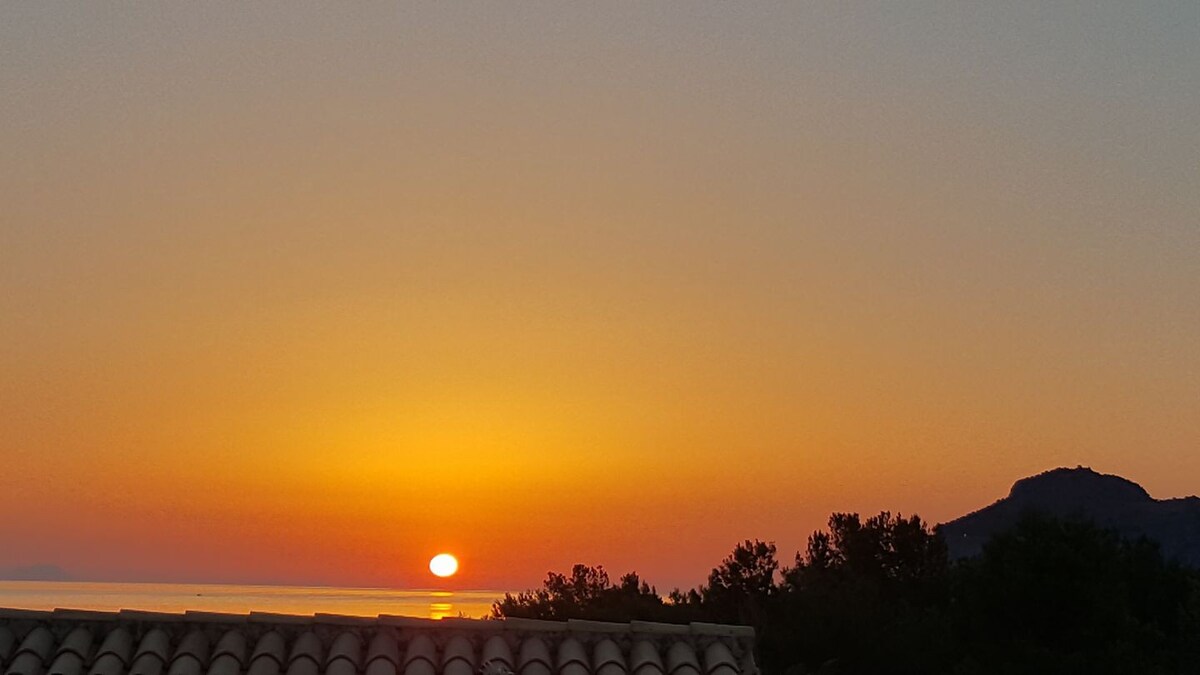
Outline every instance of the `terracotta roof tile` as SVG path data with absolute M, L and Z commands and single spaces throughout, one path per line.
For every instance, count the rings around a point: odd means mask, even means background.
M 142 638 L 136 651 L 134 657 L 135 662 L 146 656 L 151 656 L 156 657 L 159 662 L 166 663 L 170 648 L 170 641 L 168 636 L 165 631 L 160 628 L 153 628 L 146 633 Z
M 424 619 L 383 615 L 375 619 L 334 615 L 297 616 L 266 613 L 228 614 L 205 612 L 168 613 L 135 611 L 99 612 L 84 610 L 29 611 L 0 609 L 0 675 L 474 675 L 487 662 L 520 675 L 759 675 L 753 657 L 753 630 L 743 627 L 696 623 L 685 626 L 647 622 L 620 623 L 587 621 Z
M 156 654 L 150 652 L 146 652 L 135 657 L 129 671 L 129 675 L 162 675 L 165 663 L 162 659 L 158 658 Z
M 0 667 L 6 665 L 16 646 L 16 638 L 11 629 L 7 626 L 0 626 Z
M 660 653 L 655 645 L 648 640 L 643 639 L 634 643 L 631 650 L 629 662 L 632 675 L 664 675 L 665 671 Z
M 574 637 L 565 638 L 560 644 L 557 657 L 557 667 L 560 675 L 590 675 L 589 661 L 586 650 L 580 642 Z
M 263 633 L 256 643 L 251 658 L 251 664 L 261 660 L 272 661 L 278 666 L 282 666 L 285 660 L 286 648 L 286 643 L 282 635 L 278 631 L 271 630 Z
M 431 637 L 425 634 L 418 634 L 409 643 L 405 653 L 403 675 L 435 675 L 437 659 L 436 654 L 436 648 Z
M 48 675 L 82 675 L 85 659 L 75 652 L 65 652 L 56 657 L 48 670 Z
M 98 655 L 89 671 L 89 675 L 120 675 L 125 672 L 128 665 L 117 656 L 111 653 Z
M 700 665 L 693 649 L 688 643 L 681 641 L 676 641 L 669 646 L 667 654 L 667 675 L 701 675 Z
M 54 636 L 46 626 L 37 626 L 27 633 L 16 652 L 17 656 L 27 653 L 36 655 L 39 661 L 45 662 L 53 652 L 54 646 Z
M 40 675 L 43 671 L 43 665 L 39 657 L 35 654 L 28 652 L 24 652 L 16 655 L 6 671 L 5 675 Z
M 81 675 L 86 661 L 91 657 L 92 635 L 88 629 L 80 626 L 70 631 L 57 648 L 54 659 L 48 670 L 48 675 Z
M 173 660 L 168 670 L 168 675 L 204 675 L 204 664 L 194 656 L 190 654 L 186 654 L 181 657 Z
M 329 650 L 327 658 L 327 666 L 338 661 L 346 661 L 356 671 L 361 663 L 362 653 L 362 642 L 358 634 L 348 631 L 342 631 L 334 640 Z
M 247 675 L 278 675 L 281 670 L 281 663 L 273 658 L 271 655 L 264 654 L 252 659 L 247 669 Z
M 81 660 L 86 660 L 91 656 L 93 637 L 91 631 L 82 626 L 78 626 L 69 632 L 66 636 L 60 643 L 55 653 L 56 657 L 68 654 L 73 654 Z
M 375 634 L 368 647 L 367 661 L 369 665 L 379 661 L 389 664 L 394 668 L 400 664 L 399 648 L 394 635 L 387 631 L 381 631 Z
M 4 675 L 42 675 L 46 662 L 50 656 L 54 646 L 54 637 L 50 630 L 43 626 L 37 626 L 27 634 L 18 647 Z
M 323 656 L 323 651 L 320 639 L 311 631 L 306 631 L 297 638 L 293 646 L 287 665 L 286 675 L 318 675 Z
M 443 649 L 441 670 L 444 675 L 472 675 L 475 671 L 476 667 L 474 646 L 468 638 L 460 634 L 454 636 L 448 641 Z
M 741 664 L 741 671 L 743 675 L 758 675 L 759 671 L 752 650 L 747 650 L 743 656 Z
M 626 675 L 627 671 L 625 658 L 619 646 L 611 639 L 604 639 L 596 643 L 593 652 L 593 672 L 597 675 Z
M 209 653 L 209 642 L 205 633 L 197 628 L 188 632 L 180 642 L 172 658 L 172 663 L 191 658 L 202 666 L 207 664 Z
M 133 638 L 125 627 L 118 626 L 107 633 L 97 652 L 97 661 L 101 657 L 107 655 L 115 657 L 124 666 L 128 666 L 132 656 L 133 644 Z
M 361 640 L 354 632 L 344 631 L 335 638 L 329 650 L 327 657 L 325 669 L 326 675 L 356 675 L 361 662 L 362 646 Z
M 492 635 L 484 644 L 481 651 L 480 663 L 497 662 L 503 663 L 510 670 L 514 670 L 516 663 L 509 643 L 500 635 Z
M 543 638 L 535 636 L 528 637 L 522 642 L 518 658 L 518 675 L 551 675 L 553 666 L 549 648 Z
M 711 642 L 705 650 L 705 670 L 708 675 L 738 675 L 740 667 L 727 646 L 720 642 Z
M 208 671 L 208 675 L 240 675 L 242 668 L 246 664 L 247 642 L 246 636 L 238 630 L 229 629 L 218 640 L 214 648 L 212 658 Z
M 178 645 L 172 658 L 168 670 L 168 675 L 204 675 L 207 665 L 209 653 L 209 646 L 208 639 L 200 629 L 193 629 L 185 635 Z
M 218 640 L 213 650 L 212 655 L 214 661 L 223 656 L 231 657 L 240 667 L 246 663 L 247 641 L 245 634 L 239 630 L 229 629 Z

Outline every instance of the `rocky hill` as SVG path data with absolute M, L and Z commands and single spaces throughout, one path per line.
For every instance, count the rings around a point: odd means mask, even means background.
M 982 509 L 939 526 L 953 558 L 969 557 L 980 553 L 984 544 L 993 534 L 1011 528 L 1026 512 L 1037 512 L 1063 518 L 1077 517 L 1090 520 L 1102 526 L 1115 528 L 1127 537 L 1145 536 L 1158 542 L 1167 556 L 1200 569 L 1200 497 L 1155 500 L 1139 485 L 1122 477 L 1098 473 L 1088 468 L 1078 467 L 1074 469 L 1060 468 L 1019 480 L 1013 486 L 1008 496 Z

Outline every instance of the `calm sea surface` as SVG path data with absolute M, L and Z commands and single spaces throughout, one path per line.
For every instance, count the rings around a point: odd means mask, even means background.
M 434 618 L 465 616 L 476 618 L 489 614 L 492 602 L 503 596 L 503 591 L 474 590 L 470 591 L 416 590 L 234 585 L 160 584 L 78 582 L 0 581 L 0 607 L 32 609 L 66 608 L 104 610 L 132 609 L 169 612 L 192 610 L 241 613 L 260 611 L 308 615 L 318 612 L 362 616 L 388 614 Z

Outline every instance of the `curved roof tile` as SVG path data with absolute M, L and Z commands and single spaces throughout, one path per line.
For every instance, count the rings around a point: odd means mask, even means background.
M 325 668 L 325 675 L 356 675 L 357 669 L 353 662 L 344 658 L 336 658 Z
M 206 675 L 239 675 L 241 669 L 241 665 L 234 655 L 227 653 L 222 653 L 213 657 Z
M 385 658 L 380 658 L 369 661 L 364 670 L 364 675 L 397 675 L 397 667 L 395 663 Z
M 189 657 L 194 660 L 202 667 L 206 664 L 209 654 L 209 641 L 204 632 L 197 628 L 186 634 L 179 644 L 172 658 L 173 663 Z
M 447 642 L 442 652 L 442 675 L 471 675 L 475 672 L 476 663 L 474 647 L 469 639 L 462 635 L 455 635 Z
M 30 652 L 25 652 L 16 654 L 4 675 L 41 675 L 44 669 L 43 663 L 41 659 L 37 654 Z
M 161 657 L 156 653 L 151 651 L 147 651 L 135 656 L 129 671 L 129 675 L 161 675 L 164 669 L 165 659 Z
M 149 656 L 164 664 L 167 660 L 170 648 L 169 637 L 161 628 L 154 628 L 146 633 L 142 638 L 134 657 L 135 665 L 145 657 Z
M 481 651 L 480 660 L 481 664 L 493 661 L 498 661 L 504 663 L 510 670 L 515 668 L 515 662 L 510 645 L 501 635 L 492 635 L 484 644 Z
M 209 656 L 209 640 L 202 630 L 195 628 L 184 636 L 175 651 L 166 675 L 204 675 Z
M 246 636 L 240 631 L 232 629 L 225 632 L 218 640 L 213 650 L 212 655 L 213 661 L 222 656 L 229 656 L 240 666 L 245 665 L 246 659 L 247 643 Z
M 361 659 L 362 644 L 360 639 L 354 632 L 346 631 L 339 634 L 331 646 L 327 656 L 325 672 L 326 675 L 356 675 Z
M 91 631 L 81 625 L 67 634 L 60 644 L 56 652 L 57 657 L 70 653 L 78 656 L 82 662 L 90 657 L 93 639 Z
M 55 658 L 48 671 L 48 675 L 82 675 L 85 660 L 83 656 L 74 651 L 61 651 L 61 653 Z
M 281 664 L 269 655 L 263 655 L 256 658 L 252 658 L 249 666 L 245 675 L 278 675 L 281 669 Z
M 635 675 L 662 675 L 665 671 L 661 657 L 657 648 L 652 642 L 643 639 L 635 642 L 631 650 L 629 662 L 631 672 Z
M 199 613 L 100 612 L 73 610 L 38 612 L 0 609 L 0 675 L 285 675 L 446 675 L 473 675 L 482 663 L 500 664 L 520 675 L 760 675 L 753 659 L 753 633 L 750 628 L 699 624 L 684 626 L 642 623 L 525 621 L 429 620 L 401 617 L 306 617 L 262 614 L 246 615 Z
M 305 655 L 303 655 L 292 660 L 287 666 L 286 675 L 318 675 L 320 669 L 319 663 Z
M 311 631 L 305 631 L 296 639 L 290 654 L 286 671 L 287 675 L 318 675 L 322 659 L 322 646 L 319 638 Z
M 15 646 L 16 640 L 12 631 L 6 626 L 0 626 L 0 668 L 5 665 Z
M 667 653 L 667 675 L 698 675 L 702 672 L 695 653 L 690 645 L 682 641 L 678 641 L 671 644 Z
M 264 659 L 274 661 L 277 666 L 282 666 L 284 662 L 286 651 L 286 644 L 283 637 L 277 632 L 272 630 L 267 632 L 261 636 L 257 642 L 254 650 L 250 659 L 252 664 Z
M 404 675 L 434 675 L 436 660 L 436 648 L 431 638 L 424 634 L 417 634 L 409 643 L 405 652 L 403 669 Z
M 88 672 L 91 675 L 121 675 L 125 671 L 127 664 L 116 654 L 109 652 L 107 653 L 102 653 L 96 658 Z
M 553 664 L 549 648 L 544 640 L 538 637 L 527 637 L 521 644 L 518 657 L 518 674 L 523 675 L 549 675 L 552 671 Z
M 594 671 L 599 674 L 604 667 L 613 665 L 618 666 L 621 672 L 625 672 L 625 659 L 618 645 L 612 639 L 603 639 L 595 645 L 593 653 L 593 661 Z
M 100 658 L 107 655 L 117 659 L 123 668 L 128 665 L 132 656 L 133 644 L 133 639 L 128 630 L 123 627 L 118 626 L 106 634 L 97 652 L 96 660 L 97 664 Z
M 705 670 L 708 675 L 739 675 L 740 667 L 727 645 L 719 641 L 714 641 L 708 645 L 704 652 Z
M 55 658 L 48 671 L 49 675 L 82 675 L 85 663 L 91 656 L 93 637 L 92 632 L 83 626 L 78 626 L 65 636 L 57 649 Z
M 398 645 L 390 630 L 381 630 L 375 633 L 368 646 L 367 661 L 364 671 L 366 675 L 396 675 L 400 659 Z
M 27 634 L 16 651 L 17 656 L 24 654 L 33 654 L 43 665 L 49 658 L 54 648 L 54 637 L 50 630 L 43 626 L 37 626 Z
M 320 639 L 311 631 L 305 631 L 295 640 L 288 660 L 289 666 L 294 664 L 298 661 L 304 659 L 310 660 L 315 666 L 319 666 L 322 661 L 322 645 Z
M 759 669 L 754 659 L 753 649 L 747 649 L 744 656 L 741 664 L 741 668 L 743 675 L 759 675 Z
M 421 660 L 428 661 L 432 666 L 435 662 L 436 654 L 436 646 L 429 635 L 419 634 L 412 638 L 408 644 L 405 653 L 403 661 L 406 666 L 416 661 Z
M 326 662 L 327 666 L 338 661 L 347 662 L 354 673 L 361 664 L 362 642 L 356 633 L 349 631 L 344 631 L 335 638 L 329 650 Z
M 168 669 L 167 675 L 204 675 L 204 667 L 200 660 L 191 654 L 185 654 L 180 657 L 173 660 Z
M 560 643 L 557 655 L 557 665 L 560 675 L 590 675 L 590 666 L 586 651 L 583 646 L 576 638 L 568 637 Z

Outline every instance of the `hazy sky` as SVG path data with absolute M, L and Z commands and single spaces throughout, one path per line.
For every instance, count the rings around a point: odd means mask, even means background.
M 577 561 L 640 572 L 661 587 L 694 585 L 743 537 L 777 540 L 786 560 L 833 510 L 915 512 L 937 523 L 1001 498 L 1016 477 L 1076 463 L 1134 478 L 1159 498 L 1200 492 L 1200 2 L 1178 2 L 482 3 L 406 5 L 359 3 L 3 3 L 0 19 L 0 567 L 49 562 L 84 578 L 426 586 L 428 556 L 445 548 L 461 555 L 460 587 L 521 588 Z

